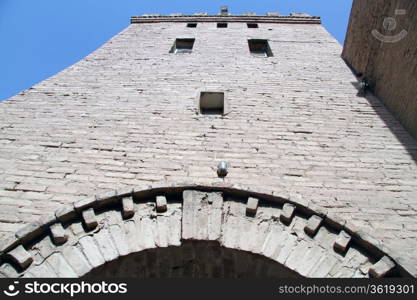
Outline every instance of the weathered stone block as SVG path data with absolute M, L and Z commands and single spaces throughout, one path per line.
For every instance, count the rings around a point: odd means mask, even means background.
M 79 276 L 77 274 L 66 261 L 63 257 L 61 253 L 54 253 L 46 259 L 46 262 L 53 266 L 54 270 L 56 273 L 58 277 L 67 278 L 75 278 Z
M 14 267 L 7 263 L 4 263 L 0 265 L 0 276 L 2 276 L 6 278 L 15 278 L 19 276 L 19 274 L 15 269 Z
M 240 249 L 246 251 L 251 252 L 254 246 L 253 244 L 256 239 L 255 238 L 258 234 L 258 223 L 257 223 L 255 218 L 251 217 L 250 218 L 244 217 L 243 218 L 244 214 L 242 214 L 242 217 L 239 221 L 239 231 L 237 232 L 236 241 L 237 239 L 236 249 Z
M 157 196 L 156 199 L 156 211 L 160 213 L 166 212 L 167 208 L 167 201 L 165 196 Z
M 9 255 L 12 259 L 15 262 L 23 269 L 27 268 L 31 263 L 32 263 L 33 259 L 31 256 L 21 244 L 14 249 L 8 253 Z
M 323 255 L 317 262 L 310 271 L 307 276 L 309 277 L 316 278 L 323 278 L 328 277 L 329 272 L 334 268 L 338 268 L 339 261 L 336 257 L 328 255 Z
M 241 199 L 236 199 L 230 196 L 225 202 L 223 206 L 223 222 L 221 225 L 221 244 L 226 247 L 236 249 L 240 249 L 241 245 L 240 241 L 241 237 L 241 231 L 247 230 L 251 224 L 244 217 L 246 209 L 246 205 L 239 200 Z
M 135 212 L 134 210 L 134 206 L 133 199 L 130 195 L 129 197 L 126 197 L 122 198 L 122 213 L 124 218 L 129 218 L 133 216 Z
M 162 215 L 156 217 L 156 231 L 157 233 L 155 237 L 155 243 L 157 247 L 167 247 L 169 244 L 169 237 L 170 233 L 169 226 L 169 217 L 165 217 Z
M 383 256 L 378 262 L 369 268 L 369 275 L 372 277 L 377 278 L 381 278 L 385 276 L 391 271 L 395 268 L 395 264 L 389 257 L 385 256 Z
M 251 230 L 248 234 L 250 237 L 251 242 L 251 246 L 249 250 L 250 251 L 254 253 L 260 254 L 262 250 L 264 244 L 270 231 L 271 226 L 276 223 L 275 222 L 269 221 L 262 221 L 265 219 L 260 219 L 259 216 L 263 216 L 264 211 L 259 211 L 258 209 L 258 216 L 257 220 L 252 222 Z
M 282 212 L 280 216 L 280 219 L 283 223 L 287 224 L 291 223 L 293 217 L 296 209 L 295 205 L 289 203 L 285 203 L 283 206 Z
M 82 216 L 84 221 L 85 226 L 90 230 L 95 228 L 98 224 L 96 216 L 93 208 L 88 208 L 90 209 L 85 210 L 82 212 Z
M 183 194 L 182 238 L 185 239 L 210 240 L 215 240 L 220 239 L 222 222 L 222 211 L 223 199 L 220 193 L 209 193 L 190 190 L 185 190 Z
M 77 274 L 78 276 L 82 276 L 89 272 L 92 268 L 88 261 L 81 251 L 75 246 L 68 246 L 63 249 L 61 253 L 65 259 L 71 267 Z
M 273 258 L 275 260 L 282 264 L 284 264 L 287 259 L 289 256 L 294 250 L 298 244 L 298 240 L 296 236 L 291 234 L 288 234 L 281 247 L 277 256 Z
M 182 218 L 182 210 L 181 208 L 182 204 L 170 204 L 169 209 L 173 213 L 169 216 L 168 225 L 169 233 L 168 240 L 168 244 L 171 246 L 180 246 L 181 244 Z M 159 216 L 158 215 L 157 219 L 161 217 Z M 210 233 L 209 231 L 209 235 L 210 237 Z
M 256 213 L 258 206 L 258 204 L 259 200 L 257 198 L 249 197 L 247 203 L 246 210 L 246 214 L 250 216 L 254 216 Z
M 123 224 L 124 229 L 126 236 L 127 243 L 129 247 L 129 252 L 132 253 L 138 252 L 141 248 L 139 242 L 139 238 L 137 229 L 136 225 L 136 221 L 135 218 L 127 221 Z
M 266 237 L 265 241 L 262 246 L 261 253 L 263 255 L 269 258 L 276 258 L 279 253 L 281 246 L 283 242 L 286 238 L 287 232 L 284 232 L 282 227 L 275 223 L 275 224 L 271 225 L 270 231 L 269 232 Z
M 68 235 L 65 230 L 61 224 L 62 223 L 56 223 L 52 225 L 51 224 L 50 228 L 52 239 L 54 243 L 59 245 L 65 243 L 68 239 Z
M 315 235 L 320 227 L 323 220 L 321 217 L 314 215 L 312 216 L 311 216 L 307 222 L 307 224 L 304 229 L 307 234 L 311 235 Z
M 138 242 L 141 250 L 142 249 L 148 249 L 155 248 L 155 236 L 157 233 L 155 228 L 156 226 L 156 222 L 148 217 L 142 217 L 139 222 L 138 220 L 136 223 L 138 234 Z
M 348 245 L 351 240 L 351 236 L 346 232 L 342 230 L 337 237 L 335 242 L 334 244 L 334 248 L 337 252 L 342 253 L 346 252 Z
M 294 270 L 298 270 L 303 268 L 304 263 L 304 259 L 306 255 L 309 251 L 312 245 L 308 242 L 301 240 L 291 251 L 284 263 L 289 269 Z
M 24 277 L 35 278 L 47 278 L 56 277 L 58 276 L 48 262 L 44 261 L 44 262 L 38 265 L 32 265 L 28 271 L 25 275 Z
M 94 268 L 99 266 L 105 263 L 105 260 L 102 255 L 94 240 L 91 236 L 85 236 L 81 238 L 80 238 L 79 242 L 80 248 L 84 254 L 88 261 L 90 265 Z
M 95 239 L 100 250 L 104 258 L 107 262 L 111 261 L 115 259 L 119 256 L 116 247 L 113 242 L 110 234 L 109 233 L 107 228 L 102 228 L 101 230 L 94 234 L 94 239 Z
M 112 225 L 110 226 L 109 227 L 109 232 L 112 237 L 113 240 L 118 252 L 121 257 L 130 253 L 126 235 L 120 225 Z
M 111 225 L 120 224 L 123 222 L 123 218 L 120 212 L 119 212 L 115 210 L 109 210 L 103 214 L 105 217 L 107 225 Z
M 32 249 L 33 250 L 34 250 L 31 254 L 34 258 L 35 264 L 36 263 L 38 263 L 38 261 L 35 261 L 35 258 L 37 255 L 38 254 L 44 259 L 53 253 L 56 249 L 56 247 L 49 236 L 46 236 L 36 244 Z
M 321 246 L 317 245 L 309 245 L 312 246 L 306 253 L 302 254 L 297 265 L 295 269 L 300 275 L 308 277 L 307 276 L 307 275 L 317 263 L 319 260 L 328 255 L 326 249 L 323 249 Z

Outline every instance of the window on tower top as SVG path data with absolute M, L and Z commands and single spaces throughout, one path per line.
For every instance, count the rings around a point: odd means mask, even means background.
M 247 27 L 250 28 L 258 28 L 258 24 L 256 23 L 247 23 Z
M 264 57 L 268 57 L 273 56 L 272 52 L 270 48 L 267 40 L 259 39 L 250 39 L 248 41 L 250 53 L 255 56 Z
M 170 53 L 180 54 L 187 53 L 191 53 L 194 43 L 195 39 L 176 39 L 176 40 L 173 46 L 170 51 Z
M 228 26 L 228 24 L 226 23 L 217 23 L 217 28 L 227 28 Z
M 197 27 L 197 23 L 187 23 L 187 27 L 192 28 L 196 28 Z

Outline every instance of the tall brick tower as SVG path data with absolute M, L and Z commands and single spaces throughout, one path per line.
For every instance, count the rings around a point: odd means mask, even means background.
M 0 104 L 0 232 L 0 277 L 86 276 L 195 277 L 231 277 L 254 276 L 289 277 L 352 277 L 417 276 L 417 188 L 416 142 L 375 97 L 357 97 L 356 78 L 340 56 L 343 47 L 321 26 L 320 18 L 302 14 L 232 15 L 223 7 L 218 15 L 207 14 L 133 17 L 130 26 L 93 53 L 71 67 Z

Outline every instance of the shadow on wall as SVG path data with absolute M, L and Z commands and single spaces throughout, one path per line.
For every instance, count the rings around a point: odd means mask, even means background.
M 350 82 L 358 91 L 358 96 L 363 97 L 368 101 L 370 105 L 380 118 L 386 125 L 395 136 L 400 143 L 404 146 L 404 147 L 417 166 L 417 141 L 403 126 L 385 106 L 383 102 L 376 97 L 372 92 L 372 89 L 361 81 L 361 74 L 356 74 L 349 64 L 348 65 L 354 74 L 358 78 L 358 82 Z

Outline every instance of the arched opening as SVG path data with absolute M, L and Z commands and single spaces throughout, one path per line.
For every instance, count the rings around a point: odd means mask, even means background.
M 284 198 L 277 197 L 270 193 L 263 193 L 231 187 L 190 186 L 148 187 L 141 189 L 118 191 L 84 199 L 57 211 L 52 218 L 35 223 L 17 233 L 15 238 L 3 248 L 3 252 L 0 256 L 0 275 L 4 277 L 142 277 L 146 278 L 167 277 L 205 277 L 210 278 L 229 277 L 366 277 L 409 276 L 408 272 L 399 265 L 382 250 L 374 244 L 375 240 L 355 233 L 327 216 Z
M 143 278 L 254 278 L 258 277 L 263 278 L 298 278 L 302 276 L 272 260 L 259 255 L 248 252 L 222 247 L 218 242 L 202 241 L 186 241 L 180 246 L 150 249 L 128 255 L 107 263 L 94 269 L 85 275 L 86 278 L 98 278 L 102 277 L 111 278 L 124 278 L 128 277 Z

